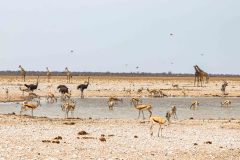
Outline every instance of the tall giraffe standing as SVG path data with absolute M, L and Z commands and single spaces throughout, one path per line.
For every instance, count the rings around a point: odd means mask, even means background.
M 46 68 L 47 72 L 47 77 L 49 83 L 51 78 L 51 73 L 48 68 L 47 66 Z
M 201 87 L 202 85 L 202 79 L 200 75 L 200 73 L 198 69 L 197 65 L 194 66 L 195 72 L 195 74 L 194 87 L 197 80 L 197 86 L 199 86 L 199 80 L 201 83 Z
M 25 83 L 26 72 L 22 66 L 20 65 L 19 64 L 20 71 L 21 77 L 22 75 L 22 79 Z
M 197 64 L 196 66 L 197 68 L 200 73 L 201 78 L 202 76 L 202 81 L 204 76 L 206 78 L 206 82 L 207 84 L 209 80 L 209 76 L 208 73 L 204 72 L 202 69 L 201 70 Z
M 66 66 L 65 70 L 67 77 L 67 83 L 70 83 L 71 81 L 72 75 L 70 71 L 69 71 L 67 67 Z

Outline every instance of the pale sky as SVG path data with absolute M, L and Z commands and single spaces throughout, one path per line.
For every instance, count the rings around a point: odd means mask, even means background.
M 136 71 L 136 66 L 139 66 L 138 72 L 166 72 L 170 71 L 174 73 L 194 73 L 193 65 L 197 64 L 205 71 L 211 73 L 240 74 L 240 0 L 0 0 L 0 70 L 18 70 L 19 63 L 27 70 L 39 70 L 44 71 L 47 66 L 50 70 L 59 71 L 63 71 L 66 66 L 72 71 L 113 72 L 127 72 Z

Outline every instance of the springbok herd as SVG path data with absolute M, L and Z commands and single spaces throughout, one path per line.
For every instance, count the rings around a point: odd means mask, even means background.
M 149 112 L 149 118 L 151 125 L 150 129 L 152 134 L 152 129 L 154 124 L 159 124 L 158 137 L 161 130 L 161 136 L 162 134 L 162 125 L 168 122 L 169 125 L 171 117 L 177 120 L 177 107 L 173 106 L 167 111 L 165 117 L 157 116 L 152 116 L 152 105 L 143 103 L 140 97 L 132 97 L 130 100 L 131 105 L 133 105 L 138 111 L 138 118 L 139 120 L 141 113 L 144 120 L 145 118 L 144 113 L 145 111 Z M 28 99 L 22 102 L 21 101 L 21 105 L 20 116 L 25 111 L 30 110 L 33 118 L 33 111 L 41 105 L 40 98 L 41 97 L 33 92 L 38 88 L 39 75 L 35 84 L 26 84 L 19 88 L 24 95 L 24 92 L 29 92 Z M 68 118 L 69 112 L 71 112 L 73 118 L 73 114 L 76 107 L 76 101 L 72 97 L 71 92 L 67 86 L 62 84 L 57 86 L 57 90 L 61 93 L 61 109 L 65 114 L 65 118 Z M 195 77 L 194 86 L 196 81 L 198 86 L 200 82 L 202 87 L 204 81 L 203 77 L 206 77 L 206 83 L 208 82 L 209 78 L 208 74 L 201 70 L 196 64 L 195 69 Z M 114 105 L 115 105 L 119 102 L 123 102 L 123 99 L 113 96 L 108 98 L 107 106 L 109 107 L 109 111 L 113 110 Z M 88 77 L 88 81 L 86 81 L 82 84 L 79 85 L 75 88 L 81 91 L 81 99 L 85 98 L 84 97 L 83 91 L 88 88 L 89 82 L 90 77 Z M 152 96 L 158 95 L 158 97 L 163 97 L 168 96 L 160 90 L 151 90 L 147 88 L 148 93 Z M 46 96 L 46 101 L 49 103 L 57 103 L 57 98 L 53 93 L 49 92 Z M 200 103 L 197 100 L 191 103 L 193 104 L 189 104 L 191 110 L 196 110 Z M 67 77 L 67 83 L 71 83 L 72 76 L 70 72 L 66 66 L 65 70 Z M 222 106 L 229 107 L 231 104 L 231 100 L 225 100 L 219 103 Z M 23 81 L 25 82 L 26 71 L 25 71 L 20 64 L 21 73 Z M 225 94 L 225 89 L 228 84 L 225 80 L 221 90 Z M 51 77 L 51 73 L 47 67 L 48 83 Z M 145 89 L 141 88 L 137 90 L 138 95 Z M 176 84 L 171 85 L 175 88 L 180 87 Z M 6 95 L 8 95 L 8 89 L 6 89 Z M 123 89 L 127 92 L 132 92 L 127 90 Z

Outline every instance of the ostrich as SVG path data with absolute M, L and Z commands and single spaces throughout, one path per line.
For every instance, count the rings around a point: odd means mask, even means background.
M 65 86 L 65 85 L 59 85 L 57 88 L 61 94 L 61 100 L 63 101 L 65 97 L 63 96 L 67 93 L 69 93 L 69 91 L 68 87 Z
M 163 117 L 157 116 L 151 116 L 150 119 L 151 126 L 150 127 L 150 133 L 152 137 L 153 133 L 153 130 L 152 132 L 153 126 L 154 124 L 158 123 L 159 125 L 158 136 L 159 138 L 159 133 L 161 129 L 161 138 L 162 136 L 162 130 L 161 126 L 166 123 L 166 121 Z
M 28 89 L 28 90 L 33 92 L 33 91 L 37 89 L 39 80 L 39 76 L 38 76 L 36 84 L 31 84 L 27 85 L 29 84 L 24 84 Z
M 61 94 L 64 94 L 69 92 L 68 89 L 68 87 L 64 85 L 59 85 L 57 88 Z
M 83 93 L 86 88 L 87 90 L 89 83 L 90 76 L 89 78 L 88 76 L 88 81 L 86 82 L 83 83 L 85 84 L 81 84 L 77 86 L 77 89 L 80 89 L 81 93 L 81 97 L 83 100 L 84 96 Z
M 22 112 L 27 110 L 30 109 L 32 110 L 32 118 L 33 116 L 33 110 L 39 107 L 40 106 L 41 106 L 39 99 L 37 102 L 29 102 L 25 101 L 22 103 L 21 112 L 20 110 L 20 115 L 22 115 Z

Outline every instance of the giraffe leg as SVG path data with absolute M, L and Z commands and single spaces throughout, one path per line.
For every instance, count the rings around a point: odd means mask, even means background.
M 194 86 L 195 86 L 196 81 L 196 77 L 195 75 Z

